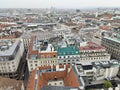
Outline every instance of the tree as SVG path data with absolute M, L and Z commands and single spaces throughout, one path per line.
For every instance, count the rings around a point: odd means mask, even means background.
M 107 88 L 113 87 L 112 83 L 110 81 L 106 80 L 105 79 L 103 86 L 104 89 L 107 90 L 109 89 Z

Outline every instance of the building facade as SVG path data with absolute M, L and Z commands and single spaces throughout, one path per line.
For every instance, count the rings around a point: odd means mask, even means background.
M 108 53 L 105 48 L 106 47 L 104 47 L 92 42 L 87 42 L 87 43 L 83 45 L 85 46 L 80 46 L 80 62 L 89 62 L 102 61 L 106 61 L 110 60 L 111 55 L 109 54 Z
M 30 72 L 34 69 L 38 67 L 39 66 L 45 66 L 52 65 L 50 66 L 55 65 L 58 63 L 58 58 L 57 60 L 58 54 L 57 56 L 57 51 L 55 51 L 53 46 L 51 45 L 53 44 L 49 44 L 48 41 L 42 40 L 44 41 L 39 41 L 36 37 L 32 37 L 30 44 L 30 46 L 28 50 L 27 59 L 28 67 Z
M 23 41 L 19 39 L 11 39 L 13 40 L 9 39 L 11 40 L 5 39 L 4 39 L 0 41 L 0 45 L 1 43 L 0 48 L 0 76 L 8 77 L 13 78 L 14 78 L 18 79 L 20 75 L 21 71 L 21 69 L 20 69 L 22 66 L 22 59 L 21 59 L 23 55 L 24 50 Z
M 106 46 L 106 50 L 109 52 L 107 53 L 110 53 L 112 58 L 114 58 L 118 60 L 120 60 L 120 34 L 115 35 L 117 36 L 111 37 L 103 37 L 102 40 L 102 44 L 105 48 Z
M 78 46 L 70 46 L 68 47 L 62 47 L 58 48 L 58 63 L 61 64 L 76 64 L 74 63 L 79 62 L 80 58 L 80 53 L 78 48 L 76 47 Z
M 78 90 L 83 90 L 82 87 L 81 83 L 80 83 L 74 70 L 71 66 L 70 68 L 70 65 L 66 64 L 68 65 L 60 65 L 52 66 L 54 67 L 48 66 L 42 67 L 42 66 L 32 71 L 30 75 L 29 81 L 27 86 L 27 90 L 49 90 L 47 89 L 52 90 L 73 90 L 71 89 Z
M 105 79 L 112 80 L 112 78 L 116 77 L 119 71 L 120 63 L 116 60 L 112 60 L 108 61 L 95 62 L 91 63 L 93 64 L 94 72 L 94 79 L 97 80 L 101 80 Z

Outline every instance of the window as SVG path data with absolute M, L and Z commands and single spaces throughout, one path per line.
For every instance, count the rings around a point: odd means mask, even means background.
M 53 57 L 56 57 L 56 55 L 53 55 Z
M 67 57 L 70 58 L 70 56 Z
M 38 63 L 38 61 L 34 61 L 34 63 Z
M 38 66 L 36 63 L 35 66 Z
M 33 68 L 30 69 L 33 70 Z
M 14 67 L 14 72 L 16 70 Z

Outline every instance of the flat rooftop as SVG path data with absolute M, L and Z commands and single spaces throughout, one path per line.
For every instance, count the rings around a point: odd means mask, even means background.
M 2 39 L 4 40 L 0 40 L 0 56 L 8 56 L 12 55 L 15 49 L 19 43 L 20 43 L 18 39 L 12 39 L 14 40 L 6 39 Z
M 111 60 L 109 61 L 104 61 L 92 62 L 93 66 L 97 68 L 108 68 L 116 66 L 119 67 L 120 66 L 120 62 L 116 60 Z
M 115 35 L 118 37 L 103 37 L 105 38 L 112 41 L 119 43 L 120 43 L 120 34 Z

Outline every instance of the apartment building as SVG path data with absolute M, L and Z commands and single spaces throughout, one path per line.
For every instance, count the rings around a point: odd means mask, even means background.
M 84 43 L 84 45 L 80 45 L 80 62 L 89 62 L 102 61 L 106 61 L 110 60 L 111 55 L 107 53 L 109 52 L 106 51 L 106 48 L 102 46 L 92 42 L 86 42 L 88 43 Z
M 47 89 L 52 90 L 83 90 L 82 85 L 77 76 L 73 68 L 71 67 L 69 66 L 71 65 L 66 64 L 68 65 L 60 65 L 52 66 L 54 67 L 48 66 L 42 67 L 42 66 L 32 71 L 30 75 L 27 87 L 27 90 L 49 90 Z
M 112 60 L 108 61 L 95 62 L 91 63 L 93 64 L 94 74 L 94 79 L 97 80 L 102 80 L 106 78 L 106 79 L 110 80 L 115 77 L 116 77 L 119 71 L 120 63 L 119 61 L 115 60 Z
M 75 63 L 80 61 L 80 53 L 78 48 L 76 47 L 78 46 L 70 46 L 66 47 L 59 47 L 58 50 L 58 63 L 61 64 L 75 64 Z
M 107 53 L 110 53 L 112 58 L 114 58 L 118 60 L 120 60 L 120 34 L 118 34 L 113 37 L 103 37 L 102 40 L 102 44 L 105 48 L 106 46 L 106 50 L 109 52 Z
M 23 45 L 23 41 L 20 39 L 3 39 L 1 40 L 0 41 L 0 76 L 8 77 L 18 79 L 20 75 L 21 71 L 22 63 L 22 59 L 21 59 L 23 55 L 24 49 Z
M 58 62 L 57 56 L 58 58 L 57 52 L 54 48 L 52 44 L 51 44 L 46 40 L 42 40 L 42 41 L 37 39 L 37 37 L 32 37 L 31 40 L 30 45 L 28 50 L 27 59 L 28 67 L 30 72 L 34 69 L 40 66 L 56 65 Z
M 94 79 L 94 72 L 93 65 L 90 63 L 83 63 L 77 62 L 74 67 L 80 76 L 82 76 L 86 77 L 86 78 L 88 82 L 88 83 L 93 81 Z

